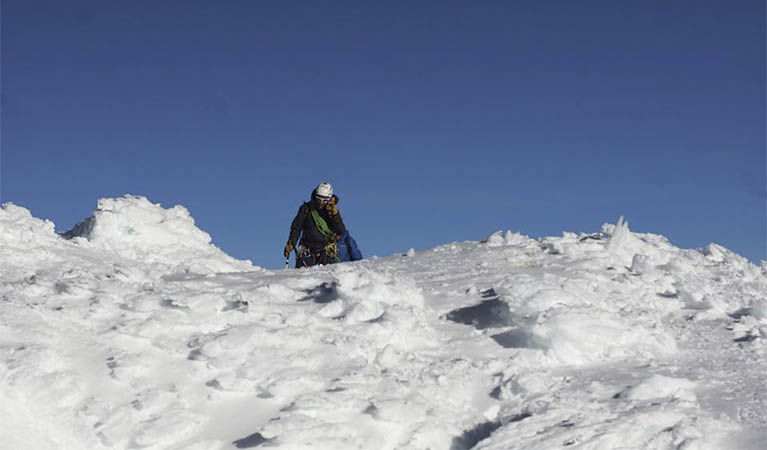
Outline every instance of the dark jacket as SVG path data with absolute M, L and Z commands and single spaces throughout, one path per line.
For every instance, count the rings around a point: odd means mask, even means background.
M 324 248 L 326 244 L 326 240 L 324 236 L 317 227 L 310 213 L 310 208 L 317 209 L 316 203 L 312 195 L 312 201 L 302 204 L 298 212 L 291 225 L 289 241 L 295 246 L 301 236 L 301 244 L 314 250 L 318 250 Z M 340 213 L 330 218 L 326 209 L 318 209 L 319 215 L 324 219 L 331 231 L 340 236 L 344 234 L 346 230 Z

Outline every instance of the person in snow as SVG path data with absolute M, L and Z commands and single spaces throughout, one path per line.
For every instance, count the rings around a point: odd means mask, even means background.
M 346 229 L 337 207 L 338 197 L 334 195 L 332 185 L 326 182 L 322 182 L 313 190 L 310 201 L 302 204 L 290 227 L 290 235 L 284 250 L 284 254 L 287 259 L 291 251 L 297 248 L 296 268 L 308 267 L 320 264 L 332 264 L 340 261 L 336 241 L 345 234 Z

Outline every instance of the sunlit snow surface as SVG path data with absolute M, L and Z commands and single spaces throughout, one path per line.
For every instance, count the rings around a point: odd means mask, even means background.
M 57 236 L 52 223 L 33 218 L 26 209 L 6 203 L 0 213 L 0 447 L 11 449 L 221 449 L 244 448 L 328 449 L 762 449 L 767 436 L 767 270 L 713 243 L 703 250 L 680 250 L 660 235 L 633 233 L 623 221 L 594 233 L 534 240 L 512 232 L 494 234 L 482 242 L 453 243 L 429 250 L 312 269 L 269 271 L 233 259 L 216 248 L 183 207 L 165 209 L 140 197 L 101 200 L 93 218 L 64 238 Z

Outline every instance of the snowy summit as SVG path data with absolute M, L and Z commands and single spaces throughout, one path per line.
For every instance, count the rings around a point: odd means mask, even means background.
M 622 219 L 595 232 L 534 239 L 511 231 L 494 233 L 482 242 L 463 242 L 376 259 L 296 270 L 266 270 L 224 254 L 181 205 L 166 209 L 140 196 L 100 200 L 93 216 L 66 233 L 57 234 L 51 222 L 35 218 L 23 207 L 5 203 L 0 211 L 0 445 L 8 449 L 232 449 L 237 448 L 475 450 L 580 448 L 585 449 L 761 449 L 767 436 L 767 270 L 714 243 L 701 250 L 677 248 L 660 235 L 632 232 Z

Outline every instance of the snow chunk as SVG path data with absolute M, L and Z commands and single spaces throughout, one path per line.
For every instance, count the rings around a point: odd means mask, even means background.
M 528 237 L 520 233 L 515 233 L 508 229 L 505 233 L 503 231 L 499 230 L 480 242 L 488 245 L 489 247 L 510 246 L 510 245 L 521 246 L 529 244 L 534 244 L 535 241 Z
M 547 314 L 532 328 L 536 339 L 548 346 L 550 355 L 561 363 L 577 365 L 644 354 L 649 357 L 669 355 L 675 353 L 677 348 L 673 337 L 667 333 L 659 331 L 653 331 L 641 325 L 632 323 L 608 313 L 592 308 L 560 308 Z
M 336 279 L 334 285 L 337 292 L 338 298 L 321 309 L 320 315 L 330 318 L 343 318 L 347 324 L 373 321 L 383 316 L 386 311 L 391 311 L 398 307 L 422 309 L 424 301 L 421 292 L 411 281 L 389 277 L 382 274 L 366 271 L 354 270 L 348 267 L 340 266 L 333 271 Z
M 0 259 L 4 264 L 0 268 L 0 272 L 11 279 L 29 278 L 33 280 L 41 262 L 54 263 L 59 260 L 59 256 L 65 256 L 66 252 L 62 250 L 67 243 L 55 234 L 53 222 L 36 218 L 32 216 L 29 210 L 11 203 L 5 203 L 0 210 L 0 245 L 2 255 Z
M 619 251 L 622 249 L 629 247 L 635 242 L 635 238 L 630 230 L 628 221 L 625 221 L 623 216 L 620 217 L 616 225 L 609 231 L 610 237 L 607 248 L 612 251 Z
M 674 378 L 656 374 L 637 385 L 629 389 L 625 393 L 625 398 L 632 400 L 651 400 L 665 398 L 670 399 L 674 399 L 694 403 L 698 401 L 694 391 L 696 384 L 691 380 L 680 378 Z
M 715 243 L 711 243 L 706 247 L 702 251 L 708 261 L 711 261 L 716 263 L 729 265 L 738 270 L 748 270 L 752 265 L 746 258 L 722 246 Z
M 728 250 L 719 245 L 714 243 L 710 243 L 707 247 L 703 249 L 703 254 L 711 261 L 718 262 L 722 262 L 725 260 Z
M 59 240 L 55 232 L 55 228 L 54 223 L 48 220 L 43 220 L 33 217 L 29 210 L 9 202 L 3 204 L 0 210 L 0 244 L 7 248 L 22 248 L 29 249 L 35 247 L 39 247 L 48 245 Z
M 94 248 L 131 259 L 171 266 L 177 270 L 200 273 L 246 271 L 254 269 L 250 261 L 237 260 L 229 256 L 212 244 L 210 235 L 197 227 L 193 219 L 185 207 L 178 205 L 167 209 L 158 204 L 151 203 L 146 197 L 127 195 L 121 198 L 101 198 L 93 216 L 80 223 L 63 235 L 69 238 L 85 238 Z M 81 239 L 75 242 L 83 243 Z
M 647 272 L 651 269 L 648 262 L 648 258 L 646 255 L 637 253 L 632 259 L 632 263 L 630 267 L 630 271 L 636 274 L 641 274 Z

